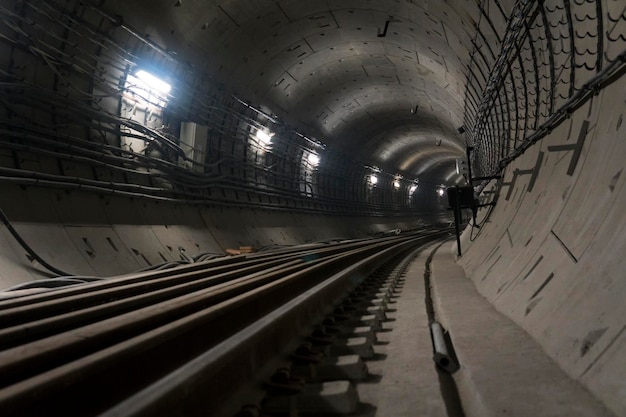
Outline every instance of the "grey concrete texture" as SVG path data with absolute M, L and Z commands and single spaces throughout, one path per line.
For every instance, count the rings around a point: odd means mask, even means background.
M 382 359 L 367 362 L 370 374 L 376 378 L 377 382 L 357 384 L 360 399 L 375 406 L 375 414 L 367 415 L 403 417 L 428 416 L 434 417 L 447 416 L 446 407 L 441 394 L 438 375 L 432 357 L 433 353 L 425 303 L 424 270 L 428 251 L 423 251 L 408 267 L 404 284 L 395 303 L 389 305 L 393 310 L 387 314 L 393 320 L 383 324 L 385 331 L 378 333 L 379 344 L 374 345 L 376 354 Z
M 278 213 L 267 210 L 214 208 L 205 208 L 163 203 L 153 203 L 79 193 L 67 194 L 60 191 L 26 190 L 11 186 L 2 186 L 0 192 L 4 199 L 2 209 L 25 241 L 50 264 L 71 274 L 104 277 L 125 274 L 168 261 L 182 260 L 181 247 L 189 257 L 204 253 L 224 254 L 226 249 L 237 249 L 241 246 L 251 246 L 256 250 L 266 247 L 309 243 L 334 239 L 362 238 L 396 228 L 406 229 L 417 227 L 423 222 L 415 218 L 383 219 L 363 217 L 336 217 L 299 213 Z M 0 227 L 0 289 L 49 276 L 48 271 L 36 262 L 29 260 L 24 250 L 4 227 Z
M 533 189 L 528 192 L 529 176 L 519 176 L 507 202 L 508 186 L 503 186 L 498 204 L 480 230 L 466 229 L 462 245 L 465 252 L 459 262 L 478 289 L 501 312 L 507 315 L 535 338 L 552 358 L 572 377 L 580 381 L 618 415 L 626 415 L 626 306 L 622 300 L 626 289 L 625 271 L 626 195 L 623 171 L 626 158 L 626 127 L 622 122 L 625 112 L 626 81 L 621 79 L 573 114 L 570 119 L 508 167 L 503 182 L 510 182 L 515 170 L 534 166 L 540 152 L 545 155 Z M 572 175 L 567 174 L 573 151 L 555 151 L 555 146 L 575 143 L 580 139 L 583 123 L 589 123 L 580 158 Z M 489 210 L 482 209 L 478 222 L 483 222 Z M 478 237 L 470 243 L 470 234 Z M 487 189 L 497 189 L 495 182 Z
M 533 338 L 510 319 L 495 310 L 491 303 L 477 292 L 472 281 L 467 278 L 462 268 L 456 264 L 450 246 L 444 244 L 433 258 L 431 280 L 436 317 L 448 331 L 461 366 L 460 370 L 454 374 L 465 413 L 468 417 L 485 417 L 498 416 L 521 417 L 534 416 L 538 417 L 583 416 L 606 417 L 614 415 L 581 384 L 571 378 L 550 358 Z
M 448 160 L 463 152 L 461 140 L 453 132 L 462 122 L 465 69 L 471 45 L 469 41 L 471 27 L 465 24 L 466 15 L 476 15 L 476 8 L 463 2 L 454 7 L 443 2 L 364 2 L 356 0 L 333 2 L 272 1 L 244 0 L 215 4 L 187 0 L 179 8 L 166 1 L 150 1 L 149 7 L 142 2 L 109 2 L 108 7 L 126 18 L 129 24 L 170 50 L 175 50 L 180 58 L 208 69 L 215 79 L 235 88 L 238 94 L 276 109 L 288 109 L 283 116 L 362 156 L 367 151 L 381 164 L 402 163 L 415 167 L 441 160 Z M 391 20 L 388 38 L 377 37 L 387 20 Z M 416 160 L 406 151 L 418 147 L 426 151 Z M 205 62 L 205 56 L 219 56 L 219 65 Z M 493 19 L 499 30 L 503 30 L 507 22 Z M 413 115 L 408 111 L 417 106 L 421 109 L 419 115 Z M 362 137 L 368 137 L 368 144 L 363 148 Z M 442 140 L 442 146 L 436 147 L 437 138 Z

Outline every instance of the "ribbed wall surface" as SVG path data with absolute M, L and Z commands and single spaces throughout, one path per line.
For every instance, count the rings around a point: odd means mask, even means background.
M 479 217 L 482 228 L 465 231 L 461 264 L 482 294 L 533 336 L 553 359 L 571 376 L 586 385 L 618 415 L 626 414 L 623 376 L 626 372 L 626 308 L 622 299 L 626 289 L 625 271 L 626 195 L 623 172 L 626 159 L 626 127 L 623 122 L 625 109 L 626 82 L 622 79 L 593 98 L 539 144 L 531 148 L 507 168 L 502 182 L 493 182 L 485 190 L 499 192 L 499 203 L 488 217 L 489 209 L 483 209 Z M 577 143 L 582 145 L 580 158 L 572 164 Z
M 417 192 L 417 177 L 406 178 L 372 168 L 348 154 L 297 131 L 278 116 L 270 114 L 234 95 L 237 86 L 225 86 L 200 69 L 197 55 L 193 66 L 173 52 L 159 46 L 159 39 L 124 26 L 124 19 L 88 2 L 18 2 L 0 8 L 5 56 L 2 90 L 7 105 L 0 111 L 2 149 L 0 153 L 0 172 L 3 182 L 88 191 L 101 194 L 113 192 L 130 197 L 183 203 L 275 208 L 312 212 L 398 216 L 433 208 L 438 203 L 433 195 Z M 173 85 L 171 92 L 160 98 L 137 86 L 136 68 L 152 69 Z M 181 123 L 196 123 L 206 139 L 206 149 L 194 149 L 182 140 Z M 134 11 L 132 5 L 115 5 L 104 9 L 118 11 L 132 20 L 150 24 L 150 16 L 129 15 Z M 273 136 L 267 144 L 256 135 L 260 130 Z M 151 24 L 158 25 L 162 17 L 155 17 Z M 377 175 L 377 182 L 372 184 L 371 174 Z M 201 157 L 190 156 L 195 150 Z
M 507 163 L 521 154 L 534 143 L 540 140 L 566 119 L 595 93 L 603 88 L 608 80 L 621 71 L 626 51 L 626 20 L 622 2 L 614 1 L 588 0 L 564 1 L 516 1 L 511 10 L 504 10 L 499 2 L 482 2 L 469 69 L 465 103 L 465 121 L 470 144 L 475 147 L 474 156 L 475 167 L 479 174 L 486 175 L 497 173 Z M 498 22 L 506 22 L 506 31 L 498 30 Z

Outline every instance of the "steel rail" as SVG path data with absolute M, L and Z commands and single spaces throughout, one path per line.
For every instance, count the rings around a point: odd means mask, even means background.
M 272 260 L 272 261 L 244 263 L 246 265 L 230 265 L 197 270 L 192 272 L 143 274 L 124 280 L 117 280 L 113 282 L 99 282 L 89 283 L 83 286 L 75 287 L 63 294 L 50 293 L 54 298 L 47 297 L 40 301 L 36 299 L 2 311 L 2 327 L 40 318 L 64 312 L 70 308 L 74 311 L 127 297 L 168 288 L 174 293 L 181 284 L 190 290 L 198 287 L 209 287 L 233 279 L 255 273 L 284 264 L 283 260 Z
M 232 273 L 227 273 L 212 277 L 198 280 L 190 283 L 184 282 L 168 287 L 132 295 L 125 294 L 125 298 L 117 299 L 113 298 L 109 301 L 104 303 L 91 303 L 88 307 L 52 315 L 48 315 L 50 309 L 45 309 L 35 318 L 31 315 L 27 316 L 28 322 L 24 317 L 20 317 L 22 322 L 7 328 L 0 330 L 0 349 L 5 349 L 58 333 L 99 321 L 163 302 L 179 301 L 185 298 L 195 297 L 203 292 L 211 294 L 224 291 L 224 287 L 234 288 L 234 284 L 249 283 L 254 279 L 258 280 L 264 278 L 285 274 L 289 271 L 305 268 L 303 262 L 298 260 L 287 262 L 280 262 L 280 265 L 275 265 L 263 270 L 244 275 L 244 271 L 240 269 Z M 20 308 L 20 312 L 28 313 L 28 306 Z M 61 299 L 56 304 L 63 304 Z
M 11 298 L 0 300 L 0 311 L 25 305 L 31 306 L 35 303 L 66 297 L 72 295 L 84 294 L 95 291 L 100 290 L 139 283 L 152 279 L 157 279 L 162 277 L 166 277 L 172 274 L 172 269 L 167 270 L 139 272 L 110 278 L 97 282 L 90 283 L 85 285 L 63 288 L 52 291 L 26 295 L 15 298 Z M 231 266 L 236 263 L 241 262 L 246 259 L 241 256 L 235 256 L 216 259 L 200 263 L 188 264 L 184 264 L 175 269 L 179 273 L 188 273 L 202 271 L 210 271 L 210 268 L 215 268 L 224 265 Z
M 294 337 L 302 336 L 302 327 L 313 324 L 324 314 L 328 313 L 339 300 L 363 281 L 365 277 L 391 257 L 420 247 L 424 247 L 441 238 L 440 234 L 398 244 L 371 255 L 351 265 L 320 283 L 226 340 L 102 414 L 98 417 L 139 417 L 160 415 L 165 408 L 170 416 L 198 417 L 207 415 L 218 416 L 227 415 L 233 404 L 228 403 L 229 396 L 237 398 L 233 393 L 257 377 L 260 370 L 279 353 L 283 353 Z
M 7 321 L 15 319 L 10 310 L 20 306 L 28 306 L 25 310 L 31 314 L 35 314 L 35 304 L 62 298 L 64 304 L 69 302 L 68 296 L 73 295 L 77 296 L 89 293 L 95 293 L 109 290 L 108 296 L 113 299 L 132 294 L 133 289 L 137 291 L 147 291 L 150 285 L 156 288 L 164 287 L 175 281 L 184 282 L 203 278 L 210 275 L 214 276 L 220 273 L 231 273 L 235 274 L 238 268 L 250 267 L 246 272 L 253 272 L 256 268 L 260 270 L 280 263 L 280 259 L 287 261 L 302 256 L 313 255 L 317 257 L 329 256 L 351 248 L 361 247 L 370 243 L 372 239 L 364 239 L 344 242 L 332 245 L 320 244 L 310 246 L 306 245 L 269 252 L 255 253 L 219 258 L 207 261 L 181 265 L 176 268 L 157 271 L 146 271 L 124 275 L 90 283 L 61 289 L 0 300 L 0 311 L 4 311 L 0 324 L 0 328 L 7 325 Z M 90 298 L 86 297 L 79 302 L 75 300 L 71 308 L 76 309 Z M 100 303 L 108 300 L 105 298 L 94 301 Z M 55 312 L 48 309 L 44 314 L 50 314 Z M 260 265 L 263 261 L 272 263 Z
M 326 265 L 332 265 L 342 258 L 358 256 L 363 251 L 370 251 L 387 243 L 379 242 L 364 248 L 354 249 L 331 258 L 305 264 L 299 259 L 287 263 L 279 261 L 281 265 L 275 265 L 268 269 L 228 280 L 207 288 L 202 285 L 183 286 L 183 290 L 191 286 L 191 290 L 180 295 L 168 288 L 172 296 L 156 303 L 145 306 L 145 299 L 152 299 L 154 294 L 150 293 L 138 300 L 134 297 L 124 303 L 116 302 L 110 308 L 105 305 L 91 309 L 85 314 L 68 314 L 36 321 L 32 324 L 13 327 L 5 334 L 10 341 L 31 336 L 31 330 L 43 332 L 62 330 L 69 326 L 77 328 L 6 350 L 0 356 L 0 387 L 40 370 L 58 365 L 67 359 L 69 349 L 76 355 L 85 355 L 123 338 L 127 338 L 187 315 L 277 280 L 290 274 L 316 270 Z M 120 304 L 135 309 L 79 327 L 74 325 L 84 317 L 91 321 L 101 316 L 103 310 L 114 313 Z M 176 286 L 176 291 L 182 287 Z
M 74 311 L 60 311 L 56 314 L 2 329 L 1 339 L 9 348 L 0 352 L 0 406 L 6 415 L 41 415 L 42 407 L 48 412 L 68 415 L 94 415 L 101 412 L 189 363 L 262 317 L 342 271 L 351 270 L 353 265 L 374 265 L 395 249 L 416 244 L 421 238 L 407 236 L 341 245 L 343 248 L 323 248 L 317 260 L 278 253 L 278 259 L 262 257 L 261 264 L 271 269 L 257 270 L 257 266 L 247 266 L 255 271 L 208 287 L 198 283 L 184 283 L 128 296 Z M 68 395 L 81 397 L 81 410 L 68 407 Z M 157 271 L 156 276 L 167 276 L 169 271 Z M 189 293 L 182 290 L 187 284 L 194 287 Z M 429 234 L 424 240 L 432 240 L 438 234 Z M 53 301 L 63 305 L 62 298 L 45 301 Z M 0 311 L 0 318 L 4 317 L 9 310 Z M 150 279 L 133 283 L 149 284 Z M 85 295 L 70 293 L 69 298 Z M 142 279 L 152 274 L 139 274 Z M 317 315 L 312 313 L 308 319 L 314 319 Z
M 269 261 L 267 256 L 249 260 L 244 256 L 237 256 L 239 264 L 234 265 L 235 257 L 182 266 L 175 270 L 171 270 L 140 273 L 93 283 L 92 285 L 78 286 L 46 293 L 27 296 L 16 299 L 3 300 L 0 305 L 5 310 L 2 316 L 4 325 L 15 319 L 13 313 L 27 312 L 31 313 L 39 307 L 38 303 L 61 298 L 57 303 L 69 305 L 70 300 L 72 309 L 80 308 L 75 299 L 67 298 L 72 295 L 80 295 L 87 294 L 86 298 L 96 295 L 101 291 L 121 291 L 110 295 L 114 299 L 134 294 L 131 290 L 145 292 L 151 289 L 157 289 L 173 283 L 189 282 L 193 279 L 205 279 L 208 275 L 216 283 L 252 272 L 261 271 L 269 267 L 282 264 L 287 261 L 296 259 L 297 255 L 287 259 L 274 256 Z M 346 246 L 336 246 L 330 253 L 338 253 Z M 109 301 L 106 297 L 95 301 L 97 303 Z M 27 305 L 27 308 L 18 309 L 14 308 Z M 44 315 L 56 312 L 48 310 Z M 318 257 L 322 257 L 322 252 L 318 252 Z M 307 254 L 310 249 L 306 249 Z
M 304 269 L 306 263 L 340 254 L 353 247 L 358 248 L 366 244 L 371 244 L 371 240 L 360 244 L 337 245 L 315 251 L 315 257 L 309 257 L 313 252 L 309 250 L 301 250 L 295 254 L 276 254 L 269 260 L 265 257 L 232 265 L 230 264 L 189 273 L 177 274 L 172 271 L 168 274 L 163 272 L 140 275 L 141 280 L 128 285 L 119 285 L 101 290 L 71 295 L 28 305 L 23 305 L 3 311 L 1 316 L 5 327 L 0 326 L 0 349 L 6 349 L 54 334 L 128 312 L 160 302 L 195 294 L 199 291 L 207 291 L 211 288 L 220 288 L 220 284 L 227 283 L 231 286 L 240 281 L 264 276 L 271 272 L 284 274 L 291 270 L 285 268 Z M 97 289 L 98 285 L 91 285 L 91 289 Z M 67 311 L 69 305 L 72 311 Z

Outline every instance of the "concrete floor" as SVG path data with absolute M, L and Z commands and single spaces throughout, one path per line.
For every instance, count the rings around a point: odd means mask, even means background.
M 425 304 L 424 273 L 425 262 L 429 251 L 424 251 L 413 261 L 407 270 L 404 286 L 395 304 L 391 304 L 392 311 L 386 315 L 393 321 L 386 322 L 384 327 L 386 331 L 378 333 L 379 344 L 374 347 L 379 359 L 368 361 L 367 365 L 374 381 L 380 378 L 379 382 L 359 383 L 358 390 L 361 400 L 374 406 L 373 412 L 362 416 L 412 417 L 419 416 L 446 416 L 446 409 L 440 391 L 437 373 L 432 360 L 432 347 Z
M 472 417 L 505 416 L 509 417 L 614 416 L 580 384 L 567 376 L 526 332 L 499 312 L 475 290 L 474 286 L 454 260 L 449 244 L 445 243 L 433 256 L 431 282 L 436 318 L 449 331 L 462 368 L 454 374 L 454 383 L 458 388 L 465 416 Z M 432 247 L 423 251 L 409 266 L 404 287 L 388 315 L 392 320 L 385 324 L 386 331 L 379 333 L 375 359 L 367 362 L 372 376 L 369 381 L 358 385 L 358 393 L 365 406 L 359 416 L 411 417 L 418 416 L 462 416 L 444 401 L 442 392 L 446 393 L 451 386 L 435 368 L 432 359 L 432 348 L 425 303 L 424 268 Z

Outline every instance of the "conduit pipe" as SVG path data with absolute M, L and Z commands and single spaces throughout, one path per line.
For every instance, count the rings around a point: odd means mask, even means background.
M 459 365 L 455 358 L 449 353 L 447 341 L 442 327 L 440 323 L 433 321 L 430 326 L 431 334 L 434 350 L 434 354 L 433 359 L 440 368 L 450 373 L 453 373 L 459 369 Z
M 7 229 L 18 243 L 19 243 L 26 252 L 36 260 L 43 266 L 50 271 L 61 276 L 70 276 L 72 275 L 49 264 L 42 258 L 27 244 L 13 227 L 5 213 L 0 209 L 0 219 L 4 224 Z

